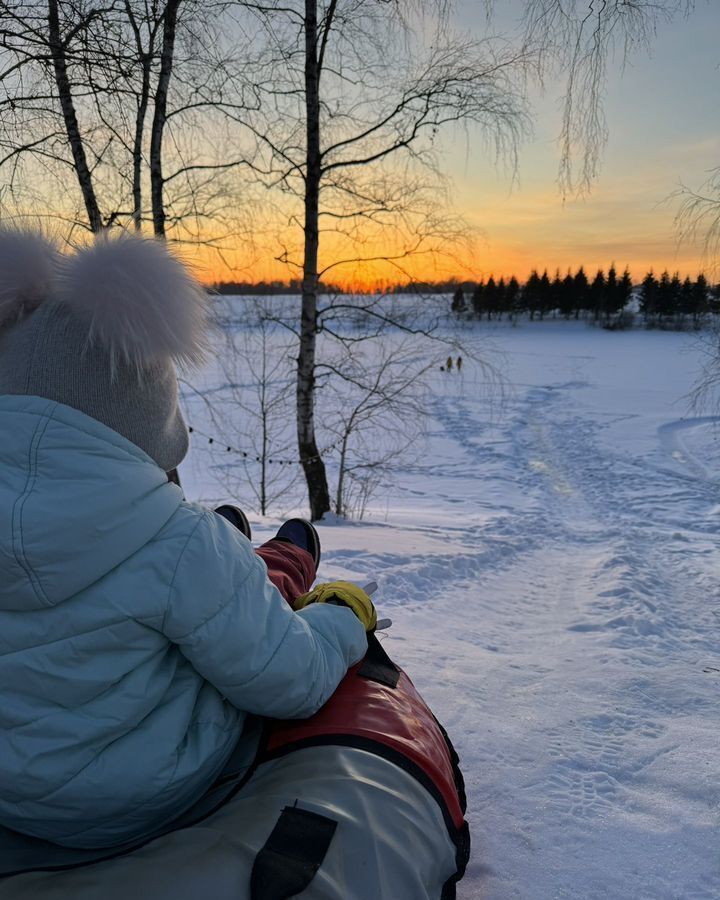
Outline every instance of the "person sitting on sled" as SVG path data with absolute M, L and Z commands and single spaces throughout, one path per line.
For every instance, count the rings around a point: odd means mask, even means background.
M 345 606 L 321 602 L 329 592 L 310 592 L 321 552 L 316 531 L 306 520 L 291 519 L 256 554 L 243 515 L 224 508 L 221 515 L 186 501 L 166 473 L 176 468 L 188 450 L 188 430 L 178 408 L 175 364 L 198 364 L 205 346 L 207 294 L 161 243 L 129 236 L 99 236 L 91 246 L 65 256 L 39 234 L 0 230 L 0 826 L 70 847 L 106 847 L 142 838 L 167 825 L 204 795 L 229 761 L 248 767 L 260 736 L 255 716 L 297 718 L 310 716 L 328 699 L 348 669 L 364 655 L 376 613 L 362 590 L 337 586 Z

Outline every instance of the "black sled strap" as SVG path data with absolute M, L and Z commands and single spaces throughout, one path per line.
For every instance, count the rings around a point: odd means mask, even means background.
M 368 650 L 363 662 L 357 674 L 361 677 L 374 681 L 394 689 L 398 683 L 400 674 L 398 669 L 389 657 L 374 633 L 369 633 L 367 637 L 368 641 Z
M 255 858 L 251 875 L 251 900 L 286 900 L 304 891 L 312 881 L 324 859 L 338 823 L 334 820 L 297 807 L 285 807 L 268 839 Z

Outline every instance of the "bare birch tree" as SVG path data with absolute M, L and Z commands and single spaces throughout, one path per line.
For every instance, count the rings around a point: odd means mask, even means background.
M 78 121 L 68 70 L 67 55 L 69 46 L 73 38 L 91 25 L 92 21 L 102 15 L 103 9 L 91 9 L 63 32 L 60 21 L 59 0 L 48 0 L 47 7 L 48 44 L 51 55 L 59 102 L 76 173 L 86 210 L 91 230 L 96 233 L 102 229 L 103 222 L 92 182 L 92 178 Z
M 243 91 L 242 64 L 244 41 L 231 12 L 231 0 L 107 0 L 103 2 L 59 0 L 24 0 L 0 5 L 0 167 L 6 173 L 5 207 L 19 211 L 57 217 L 93 231 L 119 223 L 141 230 L 147 220 L 156 236 L 211 241 L 211 233 L 200 235 L 203 225 L 215 220 L 215 233 L 228 233 L 238 218 L 232 207 L 237 207 L 238 188 L 228 176 L 241 161 L 231 160 L 234 136 L 223 130 L 224 116 L 214 116 L 209 98 L 222 83 L 225 101 L 236 105 Z M 68 175 L 74 177 L 82 202 L 78 207 L 69 190 Z
M 370 349 L 358 350 L 351 344 L 344 346 L 341 357 L 319 364 L 318 369 L 320 380 L 333 373 L 333 400 L 324 404 L 329 415 L 328 431 L 337 445 L 337 473 L 333 509 L 336 515 L 361 514 L 372 493 L 395 467 L 412 464 L 418 452 L 418 444 L 425 427 L 427 416 L 426 398 L 428 393 L 427 375 L 438 368 L 440 358 L 445 355 L 447 347 L 433 347 L 431 341 L 408 337 L 396 333 L 387 333 L 373 341 Z
M 474 42 L 455 38 L 442 14 L 433 29 L 409 3 L 378 3 L 373 0 L 270 0 L 247 6 L 266 32 L 268 49 L 262 55 L 266 81 L 258 84 L 258 112 L 232 113 L 253 135 L 267 185 L 278 185 L 288 196 L 287 212 L 290 229 L 279 257 L 302 276 L 296 388 L 298 446 L 308 487 L 312 519 L 318 519 L 331 508 L 327 476 L 316 433 L 317 338 L 325 327 L 318 302 L 321 278 L 342 268 L 382 259 L 401 269 L 413 255 L 437 253 L 449 238 L 448 220 L 438 215 L 440 178 L 435 142 L 440 129 L 475 124 L 494 142 L 496 151 L 512 157 L 526 122 L 519 77 L 528 59 L 525 53 L 491 41 Z M 433 10 L 440 15 L 447 5 L 440 2 Z
M 12 192 L 28 174 L 21 168 L 28 156 L 41 164 L 40 171 L 57 170 L 62 181 L 73 171 L 82 198 L 87 226 L 93 231 L 99 231 L 104 223 L 94 181 L 93 170 L 98 161 L 88 150 L 86 139 L 79 122 L 77 85 L 74 76 L 78 68 L 78 52 L 85 34 L 108 9 L 97 7 L 74 7 L 69 14 L 61 0 L 48 0 L 44 3 L 26 1 L 17 3 L 0 3 L 0 28 L 2 36 L 0 62 L 0 121 L 2 154 L 0 165 L 10 169 L 9 187 Z
M 142 228 L 143 211 L 142 190 L 144 167 L 144 150 L 146 121 L 150 104 L 154 65 L 157 58 L 157 45 L 161 28 L 164 20 L 157 3 L 145 4 L 139 10 L 134 0 L 123 0 L 124 19 L 129 30 L 133 51 L 130 55 L 139 65 L 131 67 L 136 70 L 127 74 L 132 78 L 137 78 L 139 73 L 139 84 L 132 90 L 120 92 L 124 99 L 128 94 L 133 97 L 135 108 L 134 127 L 132 131 L 132 145 L 130 149 L 132 164 L 132 210 L 131 217 L 134 229 L 139 232 Z
M 243 440 L 250 449 L 246 464 L 247 484 L 262 515 L 267 515 L 271 507 L 287 495 L 296 482 L 298 472 L 292 435 L 292 376 L 291 351 L 286 334 L 280 335 L 282 328 L 274 320 L 268 309 L 272 301 L 262 301 L 245 298 L 241 302 L 243 308 L 243 326 L 240 332 L 226 331 L 228 350 L 222 363 L 223 372 L 233 377 L 231 383 L 243 387 L 235 392 L 232 414 L 233 420 L 241 419 Z

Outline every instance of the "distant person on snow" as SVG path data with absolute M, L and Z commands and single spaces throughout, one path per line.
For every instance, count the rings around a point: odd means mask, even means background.
M 453 358 L 449 355 L 446 362 L 446 368 L 447 372 L 452 371 L 453 365 Z
M 458 372 L 461 372 L 462 367 L 462 363 L 463 361 L 461 356 L 458 356 L 457 359 L 456 363 L 456 367 Z
M 104 847 L 140 838 L 166 825 L 204 796 L 232 756 L 235 767 L 250 765 L 260 736 L 257 715 L 281 718 L 308 717 L 319 708 L 366 649 L 366 630 L 376 623 L 368 595 L 351 585 L 336 584 L 348 608 L 323 602 L 327 592 L 310 591 L 321 550 L 312 524 L 297 518 L 283 524 L 275 537 L 254 553 L 245 515 L 233 507 L 214 512 L 184 500 L 181 489 L 167 478 L 188 452 L 188 430 L 179 409 L 175 363 L 199 364 L 206 342 L 206 293 L 162 243 L 130 236 L 98 237 L 94 244 L 66 257 L 38 234 L 0 230 L 0 798 L 0 825 L 51 841 L 75 847 Z

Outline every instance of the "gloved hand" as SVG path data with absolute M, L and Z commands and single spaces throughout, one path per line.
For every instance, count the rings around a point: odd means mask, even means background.
M 293 603 L 293 607 L 296 611 L 304 608 L 311 603 L 325 603 L 329 602 L 347 606 L 355 613 L 367 631 L 373 630 L 377 623 L 377 613 L 369 596 L 362 588 L 350 582 L 342 581 L 337 581 L 317 585 L 309 592 L 298 597 Z

